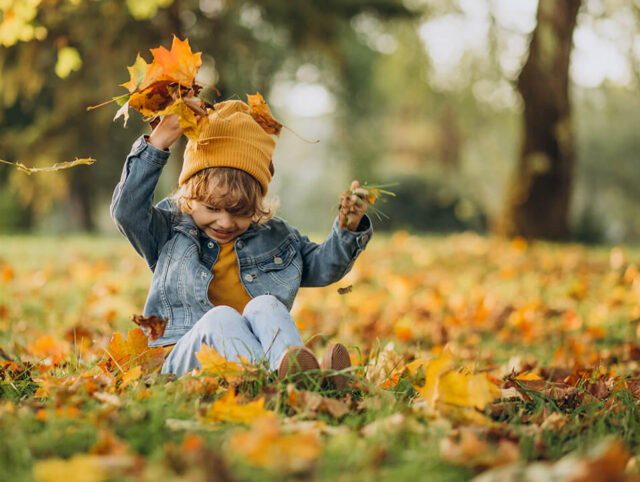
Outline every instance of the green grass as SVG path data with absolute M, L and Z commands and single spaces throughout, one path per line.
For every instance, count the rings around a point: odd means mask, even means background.
M 236 390 L 248 401 L 264 395 L 267 409 L 275 412 L 284 433 L 302 430 L 296 424 L 320 422 L 321 451 L 317 458 L 297 469 L 259 468 L 230 447 L 233 436 L 251 425 L 204 421 L 204 413 L 223 393 L 194 393 L 189 385 L 198 377 L 145 376 L 121 393 L 105 387 L 53 385 L 48 397 L 35 396 L 44 373 L 30 364 L 40 362 L 31 345 L 44 334 L 65 342 L 67 349 L 63 365 L 43 371 L 53 377 L 80 376 L 100 363 L 112 332 L 132 330 L 131 315 L 142 311 L 151 274 L 125 241 L 115 238 L 71 237 L 0 237 L 0 349 L 29 369 L 16 372 L 0 371 L 0 481 L 32 480 L 37 461 L 90 453 L 133 456 L 137 462 L 114 471 L 113 480 L 198 477 L 212 469 L 228 473 L 236 480 L 467 480 L 487 468 L 446 458 L 440 448 L 444 438 L 458 439 L 458 429 L 472 427 L 491 448 L 504 439 L 518 444 L 520 462 L 555 461 L 570 453 L 581 453 L 611 437 L 621 441 L 632 454 L 640 454 L 640 416 L 636 394 L 623 388 L 600 400 L 585 395 L 589 380 L 580 381 L 573 396 L 557 401 L 537 391 L 528 391 L 529 400 L 515 399 L 501 410 L 486 416 L 483 424 L 443 412 L 424 410 L 409 379 L 402 376 L 396 386 L 383 387 L 372 379 L 385 363 L 387 342 L 398 358 L 386 368 L 401 368 L 414 358 L 433 356 L 442 344 L 449 343 L 465 365 L 499 374 L 507 362 L 534 370 L 601 365 L 625 380 L 638 381 L 638 363 L 625 354 L 636 342 L 634 285 L 623 280 L 627 269 L 640 263 L 640 249 L 627 247 L 625 265 L 618 268 L 609 266 L 610 248 L 535 244 L 522 254 L 507 242 L 466 235 L 454 237 L 377 237 L 353 275 L 336 286 L 314 291 L 303 290 L 292 313 L 303 326 L 304 339 L 314 337 L 310 345 L 317 351 L 334 338 L 360 350 L 372 363 L 350 371 L 354 386 L 338 392 L 315 376 L 310 376 L 304 389 L 347 404 L 350 410 L 339 418 L 325 412 L 310 416 L 287 405 L 287 380 L 279 382 L 264 369 L 246 376 Z M 191 452 L 180 444 L 196 433 L 205 446 Z M 566 324 L 567 309 L 583 318 L 579 328 Z M 91 339 L 88 350 L 83 351 L 72 329 Z M 411 339 L 397 338 L 397 327 L 407 325 L 411 330 Z M 354 293 L 340 296 L 335 288 L 354 284 Z M 552 413 L 561 422 L 547 422 Z M 95 397 L 96 391 L 113 397 Z M 499 315 L 507 307 L 513 314 Z

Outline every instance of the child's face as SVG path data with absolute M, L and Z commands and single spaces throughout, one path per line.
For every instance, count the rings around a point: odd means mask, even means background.
M 231 242 L 246 231 L 250 225 L 252 220 L 252 216 L 244 216 L 233 214 L 224 209 L 219 208 L 197 200 L 190 201 L 191 207 L 191 215 L 198 227 L 209 237 L 222 244 Z

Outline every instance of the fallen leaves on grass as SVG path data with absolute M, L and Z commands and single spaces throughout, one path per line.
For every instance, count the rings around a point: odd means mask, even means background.
M 105 350 L 107 358 L 97 365 L 102 368 L 104 372 L 120 376 L 124 375 L 129 371 L 140 365 L 142 372 L 149 373 L 160 368 L 164 360 L 166 351 L 163 347 L 149 348 L 147 335 L 139 328 L 129 330 L 127 340 L 124 340 L 120 333 L 114 333 L 108 346 Z
M 297 390 L 293 384 L 287 385 L 287 405 L 294 409 L 295 412 L 305 416 L 307 418 L 315 418 L 320 413 L 326 413 L 335 418 L 339 418 L 349 413 L 350 408 L 348 404 L 340 400 L 326 397 L 319 394 L 304 390 Z
M 232 450 L 252 464 L 257 466 L 296 472 L 306 469 L 321 453 L 322 445 L 317 434 L 313 431 L 300 431 L 286 434 L 273 417 L 262 417 L 255 420 L 249 429 L 236 432 L 230 439 L 230 446 Z
M 206 412 L 204 419 L 208 421 L 215 422 L 248 423 L 259 417 L 275 416 L 273 412 L 268 411 L 264 409 L 265 402 L 264 398 L 243 404 L 238 403 L 238 397 L 236 397 L 234 389 L 229 389 L 224 393 L 222 397 L 213 403 Z
M 231 361 L 220 355 L 218 353 L 214 348 L 204 343 L 203 343 L 199 352 L 196 353 L 196 357 L 202 366 L 201 371 L 204 374 L 212 375 L 220 377 L 232 385 L 238 382 L 243 371 L 241 367 L 238 363 Z

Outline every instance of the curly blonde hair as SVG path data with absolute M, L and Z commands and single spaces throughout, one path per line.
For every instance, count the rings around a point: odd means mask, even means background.
M 181 211 L 190 215 L 192 211 L 191 201 L 199 201 L 218 208 L 224 209 L 233 215 L 251 217 L 253 223 L 259 224 L 263 223 L 274 216 L 278 206 L 277 199 L 266 199 L 262 193 L 261 184 L 253 177 L 244 171 L 235 168 L 225 167 L 212 167 L 201 170 L 187 179 L 172 195 Z

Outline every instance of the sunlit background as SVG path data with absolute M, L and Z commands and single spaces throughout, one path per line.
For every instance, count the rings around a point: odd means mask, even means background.
M 276 172 L 271 191 L 281 200 L 279 214 L 302 229 L 319 233 L 328 230 L 337 209 L 337 198 L 353 178 L 372 184 L 395 183 L 396 198 L 378 204 L 375 222 L 378 229 L 406 229 L 418 232 L 492 231 L 505 213 L 509 187 L 514 181 L 522 137 L 523 102 L 515 83 L 527 58 L 538 9 L 537 0 L 438 0 L 332 1 L 320 7 L 313 2 L 265 2 L 210 0 L 98 1 L 20 2 L 4 2 L 0 39 L 4 46 L 0 54 L 0 159 L 42 166 L 79 157 L 95 157 L 98 163 L 65 171 L 28 176 L 7 165 L 0 166 L 0 231 L 61 233 L 90 230 L 116 233 L 108 214 L 108 201 L 131 143 L 149 128 L 134 111 L 128 127 L 110 121 L 118 108 L 113 104 L 88 113 L 84 109 L 124 92 L 120 86 L 138 51 L 150 61 L 149 48 L 170 45 L 172 33 L 190 39 L 193 50 L 204 52 L 198 81 L 220 88 L 221 99 L 206 88 L 202 95 L 209 100 L 244 99 L 246 93 L 262 92 L 275 115 L 287 127 L 280 136 L 274 158 Z M 576 165 L 570 187 L 569 238 L 591 242 L 635 241 L 639 239 L 640 158 L 638 76 L 640 61 L 639 1 L 584 0 L 576 20 L 569 72 Z M 175 189 L 183 145 L 177 145 L 159 185 L 157 200 Z

